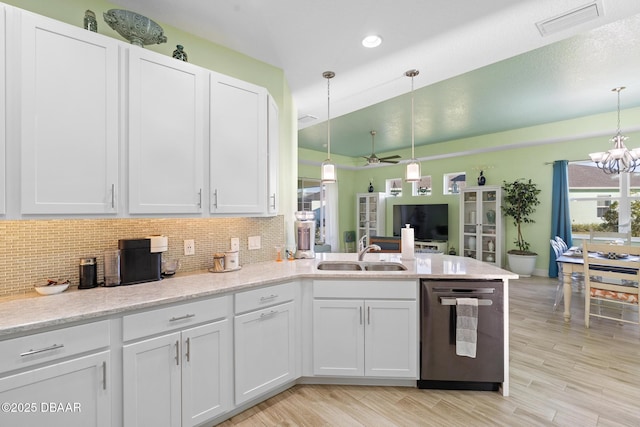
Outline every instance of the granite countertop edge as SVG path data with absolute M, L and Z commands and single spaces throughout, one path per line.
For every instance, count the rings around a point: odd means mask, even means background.
M 414 260 L 402 260 L 399 254 L 367 254 L 367 261 L 401 262 L 407 267 L 407 271 L 370 271 L 366 272 L 317 270 L 317 263 L 323 261 L 355 261 L 358 254 L 346 253 L 317 254 L 316 259 L 277 262 L 269 261 L 247 265 L 236 271 L 217 274 L 205 270 L 180 274 L 160 281 L 108 288 L 101 287 L 81 291 L 74 287 L 58 295 L 41 296 L 33 292 L 25 295 L 0 298 L 0 341 L 16 335 L 25 334 L 69 324 L 98 320 L 141 310 L 216 296 L 221 296 L 298 279 L 377 279 L 392 280 L 429 278 L 436 279 L 516 279 L 518 275 L 492 265 L 468 258 L 438 254 L 417 254 Z

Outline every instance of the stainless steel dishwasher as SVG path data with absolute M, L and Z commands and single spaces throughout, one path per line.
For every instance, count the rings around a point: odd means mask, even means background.
M 504 342 L 503 285 L 502 281 L 454 280 L 421 280 L 421 344 L 420 378 L 418 388 L 496 390 L 504 380 Z M 456 355 L 456 298 L 478 298 L 477 353 L 475 358 Z

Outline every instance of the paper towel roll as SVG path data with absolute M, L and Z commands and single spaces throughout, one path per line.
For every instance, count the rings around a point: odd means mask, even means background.
M 405 260 L 414 260 L 414 249 L 415 245 L 414 238 L 414 229 L 409 227 L 411 226 L 407 223 L 405 228 L 401 229 L 401 258 Z

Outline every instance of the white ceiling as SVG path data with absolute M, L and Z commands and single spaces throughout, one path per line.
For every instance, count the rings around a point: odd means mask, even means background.
M 113 0 L 117 4 L 283 69 L 300 116 L 313 115 L 317 120 L 300 124 L 299 146 L 323 151 L 326 147 L 327 83 L 321 74 L 327 70 L 335 71 L 336 76 L 331 83 L 332 152 L 357 157 L 371 152 L 370 129 L 376 129 L 376 152 L 406 148 L 410 143 L 409 96 L 411 82 L 403 73 L 415 67 L 421 71 L 416 80 L 416 145 L 615 110 L 615 96 L 609 89 L 624 84 L 629 88 L 621 93 L 623 108 L 640 105 L 640 28 L 640 0 L 596 0 L 603 16 L 550 35 L 542 36 L 535 24 L 591 3 L 595 0 L 362 0 L 224 0 Z M 371 32 L 383 36 L 383 45 L 374 49 L 365 49 L 359 41 Z

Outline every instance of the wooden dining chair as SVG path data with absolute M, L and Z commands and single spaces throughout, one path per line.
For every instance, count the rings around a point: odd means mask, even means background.
M 640 275 L 640 247 L 627 245 L 594 244 L 586 242 L 583 248 L 585 295 L 585 327 L 589 328 L 590 317 L 597 317 L 615 320 L 620 322 L 640 324 L 640 316 L 636 315 L 635 320 L 624 319 L 624 308 L 633 307 L 638 308 Z M 621 316 L 617 318 L 602 314 L 600 307 L 597 313 L 592 312 L 593 301 L 600 305 L 605 302 L 620 306 Z

